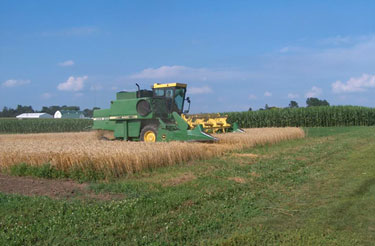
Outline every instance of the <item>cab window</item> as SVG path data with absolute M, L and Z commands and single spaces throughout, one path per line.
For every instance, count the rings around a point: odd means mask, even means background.
M 173 89 L 171 88 L 169 88 L 165 90 L 165 96 L 168 98 L 173 98 Z
M 175 104 L 178 109 L 178 111 L 182 112 L 182 110 L 184 99 L 185 89 L 181 88 L 176 88 L 175 92 L 175 96 L 174 100 Z
M 155 94 L 156 96 L 160 96 L 160 97 L 164 96 L 164 89 L 155 89 Z

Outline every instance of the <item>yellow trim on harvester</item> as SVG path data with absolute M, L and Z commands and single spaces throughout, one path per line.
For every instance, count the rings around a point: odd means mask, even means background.
M 181 87 L 186 88 L 187 86 L 187 84 L 179 83 L 170 83 L 164 84 L 154 83 L 153 87 L 151 88 L 159 88 L 174 87 Z

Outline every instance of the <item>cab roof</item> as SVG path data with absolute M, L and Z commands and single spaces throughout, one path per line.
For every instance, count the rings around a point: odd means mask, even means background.
M 186 88 L 187 86 L 187 84 L 179 83 L 168 83 L 164 84 L 154 83 L 153 87 L 151 88 L 160 88 L 175 87 L 181 87 Z

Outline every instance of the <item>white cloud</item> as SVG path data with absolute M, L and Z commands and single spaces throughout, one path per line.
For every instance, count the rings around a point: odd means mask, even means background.
M 365 36 L 352 36 L 343 38 L 339 37 L 335 38 L 328 38 L 325 40 L 318 40 L 318 44 L 323 42 L 332 43 L 336 43 L 335 45 L 321 46 L 317 45 L 305 46 L 295 46 L 294 52 L 290 52 L 293 46 L 288 47 L 286 55 L 281 53 L 265 56 L 264 64 L 264 68 L 261 67 L 258 71 L 263 74 L 270 74 L 274 75 L 276 79 L 295 79 L 302 80 L 307 76 L 318 81 L 322 81 L 328 79 L 335 81 L 338 75 L 349 77 L 353 74 L 373 73 L 375 62 L 375 56 L 371 55 L 375 53 L 375 35 L 369 35 Z
M 132 75 L 131 78 L 135 78 L 137 79 L 141 78 L 150 79 L 163 79 L 177 76 L 189 69 L 188 67 L 174 65 L 176 66 L 162 66 L 158 68 L 154 69 L 155 68 L 148 68 L 143 70 L 139 73 Z
M 83 89 L 84 85 L 84 81 L 88 79 L 88 76 L 78 77 L 74 78 L 76 77 L 70 76 L 67 81 L 59 84 L 57 88 L 58 90 L 65 91 L 79 91 Z
M 73 66 L 74 65 L 74 61 L 72 60 L 69 60 L 62 62 L 57 65 L 64 67 L 69 66 Z
M 13 87 L 25 85 L 30 83 L 32 81 L 28 80 L 22 80 L 10 79 L 8 80 L 3 83 L 2 84 L 3 87 Z
M 192 87 L 188 90 L 190 94 L 207 94 L 212 93 L 212 89 L 211 88 L 207 86 L 202 86 L 204 87 Z
M 335 93 L 344 93 L 357 92 L 361 92 L 366 91 L 367 88 L 375 88 L 375 75 L 364 74 L 360 77 L 356 77 L 358 78 L 353 77 L 348 80 L 348 81 L 344 83 L 340 81 L 335 81 L 337 82 L 332 83 L 332 91 Z
M 248 97 L 248 99 L 252 100 L 256 100 L 257 99 L 256 95 L 252 94 L 251 93 Z
M 337 45 L 348 44 L 354 40 L 350 37 L 348 36 L 344 37 L 339 35 L 338 36 L 326 38 L 319 41 L 320 44 L 333 45 Z
M 46 100 L 51 98 L 52 96 L 52 94 L 47 92 L 45 93 L 44 93 L 40 96 L 44 99 L 46 99 Z
M 217 69 L 197 68 L 193 68 L 185 66 L 174 65 L 172 66 L 162 66 L 158 68 L 149 68 L 145 69 L 138 73 L 134 74 L 129 77 L 132 79 L 168 79 L 191 80 L 198 80 L 202 81 L 213 80 L 243 79 L 249 76 L 247 74 L 239 71 L 231 70 Z
M 299 94 L 289 93 L 288 94 L 288 98 L 290 99 L 294 99 L 299 98 Z
M 264 94 L 264 96 L 269 97 L 273 96 L 272 95 L 272 93 L 268 91 L 267 90 Z
M 317 97 L 321 95 L 322 93 L 322 89 L 315 86 L 313 86 L 310 91 L 308 91 L 305 95 L 306 98 L 315 97 Z

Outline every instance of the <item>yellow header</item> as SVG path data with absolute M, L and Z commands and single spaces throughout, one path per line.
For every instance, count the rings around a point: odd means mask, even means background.
M 187 86 L 187 84 L 177 83 L 171 83 L 163 84 L 155 83 L 152 88 L 159 88 L 174 87 L 181 87 L 186 88 Z

